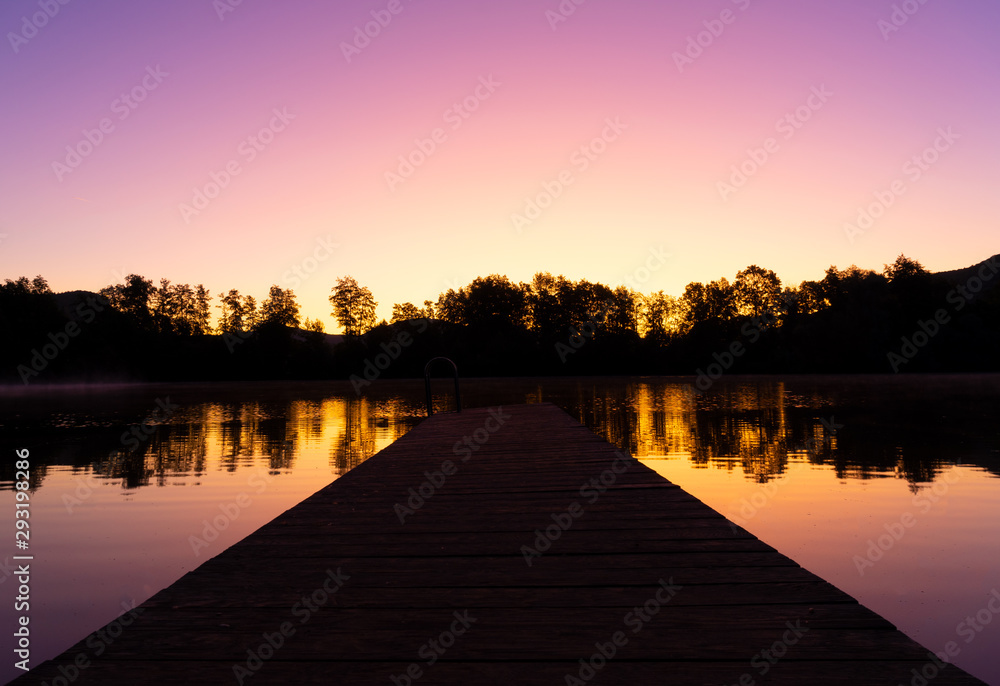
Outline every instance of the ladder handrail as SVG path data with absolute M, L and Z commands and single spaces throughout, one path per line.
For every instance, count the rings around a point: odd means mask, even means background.
M 461 412 L 461 404 L 459 384 L 459 378 L 457 366 L 452 360 L 446 357 L 435 357 L 428 361 L 425 366 L 425 386 L 427 414 L 429 418 L 433 413 L 433 404 L 431 390 L 431 384 L 430 369 L 432 364 L 436 361 L 440 360 L 448 362 L 451 366 L 453 371 L 455 392 L 456 408 L 456 412 Z

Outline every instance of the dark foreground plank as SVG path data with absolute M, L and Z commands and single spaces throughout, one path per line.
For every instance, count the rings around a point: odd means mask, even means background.
M 141 606 L 13 683 L 214 684 L 227 683 L 474 684 L 909 684 L 928 677 L 934 685 L 982 683 L 954 667 L 937 664 L 931 654 L 880 617 L 593 434 L 553 405 L 531 405 L 434 416 L 369 460 L 162 591 Z

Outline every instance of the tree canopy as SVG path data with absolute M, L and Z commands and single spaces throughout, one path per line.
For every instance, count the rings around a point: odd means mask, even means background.
M 352 276 L 339 277 L 329 298 L 333 310 L 332 315 L 344 329 L 345 335 L 350 336 L 360 335 L 372 329 L 375 325 L 375 315 L 377 304 L 370 290 L 366 287 L 360 286 Z
M 376 323 L 377 303 L 371 291 L 349 275 L 337 278 L 328 299 L 347 340 L 335 348 L 320 319 L 302 319 L 295 292 L 273 284 L 261 302 L 234 289 L 219 294 L 214 325 L 211 293 L 202 285 L 151 280 L 135 273 L 93 295 L 81 291 L 54 295 L 43 277 L 8 279 L 0 285 L 0 320 L 7 334 L 0 347 L 23 379 L 81 374 L 106 378 L 110 370 L 126 378 L 245 377 L 303 375 L 308 378 L 356 374 L 380 354 L 393 350 L 390 366 L 377 375 L 417 375 L 428 358 L 444 354 L 460 361 L 464 374 L 695 374 L 732 349 L 744 350 L 729 372 L 856 372 L 1000 370 L 995 341 L 1000 337 L 1000 290 L 991 279 L 997 259 L 946 276 L 930 273 L 918 262 L 901 255 L 881 270 L 830 266 L 819 280 L 785 285 L 774 271 L 752 264 L 729 278 L 689 283 L 678 296 L 659 291 L 648 293 L 538 271 L 529 282 L 516 282 L 502 274 L 489 274 L 415 305 L 411 301 L 393 304 L 391 322 Z M 206 339 L 197 345 L 182 342 L 186 339 Z

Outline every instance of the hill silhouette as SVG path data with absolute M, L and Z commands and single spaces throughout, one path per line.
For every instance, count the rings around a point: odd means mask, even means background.
M 934 273 L 936 276 L 952 284 L 956 285 L 966 283 L 972 278 L 978 275 L 984 269 L 988 269 L 993 265 L 1000 265 L 1000 253 L 981 262 L 965 268 Z M 1000 285 L 1000 279 L 991 279 L 986 281 L 984 290 L 988 291 Z

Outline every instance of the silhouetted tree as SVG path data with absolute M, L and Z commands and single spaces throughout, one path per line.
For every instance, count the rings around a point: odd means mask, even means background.
M 261 305 L 260 317 L 262 325 L 280 325 L 290 327 L 298 327 L 300 322 L 299 307 L 292 289 L 283 289 L 275 284 L 270 287 L 268 298 Z
M 158 331 L 168 333 L 172 332 L 172 315 L 173 305 L 171 296 L 170 281 L 165 278 L 161 278 L 159 288 L 152 291 L 150 301 L 150 309 Z
M 639 302 L 635 293 L 625 286 L 618 286 L 612 293 L 608 306 L 606 320 L 604 325 L 607 331 L 614 335 L 638 334 Z
M 802 310 L 804 305 L 803 295 L 799 288 L 792 287 L 785 287 L 781 294 L 781 298 L 782 304 L 780 309 L 786 318 L 795 318 L 802 314 Z
M 194 293 L 189 284 L 177 284 L 173 291 L 175 332 L 182 335 L 190 335 L 194 333 L 197 308 Z
M 467 323 L 466 312 L 467 291 L 463 287 L 458 290 L 450 289 L 444 293 L 440 294 L 435 306 L 435 310 L 438 318 L 444 321 L 454 324 L 463 325 Z
M 514 284 L 505 276 L 493 274 L 486 277 L 478 277 L 466 288 L 465 309 L 464 316 L 466 323 L 504 329 L 528 328 L 528 289 L 522 284 Z
M 135 325 L 144 330 L 149 330 L 153 328 L 153 317 L 150 307 L 151 299 L 156 289 L 152 281 L 136 274 L 130 274 L 125 279 L 125 283 L 109 286 L 101 290 L 100 294 L 109 302 L 112 307 L 128 316 Z
M 40 275 L 36 275 L 31 281 L 25 276 L 21 276 L 16 280 L 6 279 L 4 284 L 0 284 L 0 288 L 8 295 L 18 296 L 51 294 L 52 292 L 45 278 Z
M 159 289 L 155 289 L 151 296 L 150 308 L 158 331 L 162 333 L 181 335 L 190 335 L 204 333 L 206 328 L 201 322 L 202 313 L 196 292 L 187 284 L 170 285 L 170 280 L 163 278 Z
M 318 319 L 314 320 L 306 318 L 302 326 L 304 330 L 317 333 L 324 333 L 325 327 L 322 321 Z
M 408 302 L 400 304 L 393 304 L 392 317 L 390 323 L 395 323 L 419 318 L 423 316 L 421 310 L 411 303 Z
M 375 312 L 377 304 L 371 292 L 367 287 L 361 287 L 353 277 L 347 276 L 338 278 L 329 300 L 333 308 L 332 314 L 343 328 L 347 336 L 355 336 L 363 334 L 375 327 Z
M 243 306 L 242 299 L 237 289 L 232 289 L 221 297 L 219 307 L 220 311 L 218 323 L 218 328 L 221 333 L 238 333 L 243 331 Z
M 0 331 L 4 332 L 0 339 L 0 350 L 12 351 L 18 348 L 21 342 L 31 343 L 39 334 L 43 335 L 48 330 L 57 328 L 60 316 L 52 293 L 45 279 L 40 275 L 31 280 L 23 276 L 15 280 L 7 279 L 0 286 Z
M 773 321 L 781 314 L 783 300 L 781 282 L 775 272 L 752 265 L 737 274 L 733 286 L 733 293 L 736 311 L 740 316 L 762 318 Z
M 892 265 L 884 265 L 883 275 L 892 283 L 909 280 L 930 274 L 918 261 L 910 259 L 901 253 L 896 259 Z
M 548 272 L 539 272 L 534 275 L 529 286 L 528 298 L 530 315 L 530 327 L 538 336 L 547 340 L 561 334 L 568 326 L 563 323 L 565 318 L 560 301 L 560 295 L 566 282 L 564 276 L 554 277 Z
M 195 290 L 195 303 L 193 327 L 196 334 L 203 335 L 211 333 L 211 312 L 210 305 L 212 297 L 210 292 L 201 284 L 198 284 Z
M 573 283 L 560 277 L 557 280 L 559 304 L 556 321 L 561 335 L 565 335 L 568 330 L 580 328 L 589 322 L 600 321 L 605 332 L 608 330 L 608 318 L 614 315 L 616 297 L 614 291 L 602 284 L 590 282 L 586 279 Z
M 725 277 L 708 283 L 705 290 L 706 319 L 717 324 L 727 324 L 733 320 L 739 312 L 736 289 Z
M 254 297 L 248 295 L 243 300 L 243 304 L 244 322 L 247 330 L 252 330 L 258 327 L 262 319 L 260 311 L 258 310 L 257 303 Z
M 392 344 L 402 330 L 415 338 L 385 376 L 418 375 L 426 358 L 445 353 L 470 374 L 691 373 L 711 360 L 709 354 L 741 341 L 747 350 L 727 372 L 890 372 L 887 352 L 901 349 L 921 326 L 929 340 L 891 370 L 908 371 L 999 371 L 995 344 L 1000 337 L 1000 279 L 991 278 L 993 261 L 941 274 L 931 274 L 918 262 L 902 255 L 881 271 L 831 266 L 820 280 L 783 288 L 777 274 L 753 265 L 739 272 L 732 284 L 726 279 L 688 284 L 678 299 L 659 291 L 644 296 L 629 289 L 538 272 L 527 285 L 496 274 L 477 278 L 464 288 L 450 289 L 420 308 L 408 301 L 393 306 L 392 324 L 375 324 L 375 299 L 351 277 L 339 278 L 329 299 L 350 340 L 331 349 L 320 320 L 305 320 L 306 335 L 291 335 L 287 328 L 299 325 L 299 311 L 293 291 L 273 286 L 262 306 L 234 289 L 219 298 L 218 338 L 202 336 L 211 331 L 211 294 L 202 286 L 151 281 L 135 274 L 101 292 L 106 301 L 85 292 L 53 293 L 43 277 L 8 279 L 0 285 L 0 357 L 26 363 L 7 368 L 7 379 L 29 381 L 43 372 L 38 350 L 73 321 L 85 333 L 43 367 L 46 380 L 111 378 L 158 380 L 209 378 L 308 378 L 349 373 L 364 366 L 373 351 Z M 757 335 L 746 331 L 754 316 L 773 319 Z M 932 324 L 940 308 L 948 308 L 948 323 Z
M 642 297 L 640 313 L 640 332 L 642 336 L 654 342 L 658 345 L 665 345 L 670 339 L 672 335 L 678 332 L 680 323 L 679 318 L 679 307 L 677 299 L 661 290 Z
M 875 307 L 883 300 L 886 293 L 887 278 L 873 270 L 861 269 L 852 264 L 848 269 L 838 271 L 836 266 L 830 266 L 820 283 L 823 296 L 830 306 L 841 311 L 849 310 L 858 311 Z
M 699 282 L 692 282 L 687 285 L 679 301 L 679 306 L 681 313 L 681 321 L 680 334 L 685 335 L 690 334 L 696 326 L 708 321 L 711 308 L 707 296 L 707 291 L 704 284 Z
M 822 286 L 819 282 L 813 281 L 803 281 L 795 293 L 795 306 L 797 314 L 802 315 L 809 315 L 814 314 L 830 306 L 830 302 L 824 297 Z

